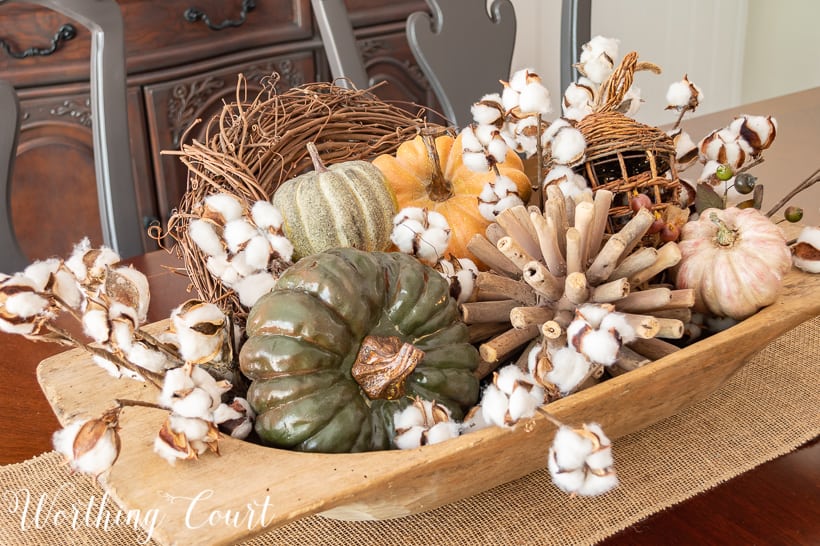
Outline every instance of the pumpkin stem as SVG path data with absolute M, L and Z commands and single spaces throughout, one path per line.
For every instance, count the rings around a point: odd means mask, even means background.
M 321 159 L 318 150 L 313 142 L 308 142 L 306 146 L 314 168 L 314 172 L 321 173 L 329 171 Z
M 731 247 L 734 243 L 738 235 L 737 231 L 732 229 L 713 212 L 710 215 L 709 219 L 719 227 L 716 234 L 716 242 L 722 247 Z
M 366 336 L 363 340 L 351 371 L 353 377 L 370 399 L 381 399 L 394 400 L 404 396 L 406 379 L 424 357 L 424 351 L 394 336 Z
M 426 188 L 428 196 L 432 201 L 441 202 L 450 199 L 454 194 L 453 187 L 450 181 L 446 179 L 441 169 L 440 158 L 436 147 L 434 134 L 428 131 L 422 131 L 421 136 L 428 154 L 428 158 L 431 163 L 431 176 Z

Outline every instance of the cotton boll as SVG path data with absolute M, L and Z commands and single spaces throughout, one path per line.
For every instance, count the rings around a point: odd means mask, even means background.
M 452 421 L 446 421 L 434 425 L 427 430 L 426 437 L 427 444 L 430 445 L 436 444 L 459 436 L 459 424 Z
M 118 379 L 123 376 L 121 369 L 115 364 L 106 358 L 98 355 L 92 355 L 92 362 L 99 367 L 108 373 L 112 378 Z
M 188 367 L 182 366 L 167 371 L 163 380 L 162 390 L 159 396 L 159 403 L 164 406 L 169 408 L 177 394 L 175 393 L 183 393 L 192 389 L 195 387 L 194 380 L 190 377 Z
M 213 423 L 220 424 L 225 422 L 244 418 L 244 415 L 229 405 L 221 402 L 213 413 Z
M 230 262 L 228 261 L 227 254 L 222 254 L 208 257 L 206 261 L 206 268 L 212 275 L 218 278 L 222 278 L 225 272 L 230 266 Z
M 688 133 L 680 128 L 668 134 L 672 138 L 675 146 L 676 159 L 679 170 L 684 170 L 691 166 L 698 158 L 698 148 L 696 144 Z
M 495 203 L 480 202 L 478 206 L 478 210 L 482 217 L 489 222 L 495 221 L 497 214 L 495 210 Z
M 446 230 L 450 229 L 449 223 L 446 218 L 440 213 L 433 211 L 427 211 L 427 223 L 430 228 Z
M 611 312 L 604 317 L 600 324 L 600 329 L 607 331 L 614 329 L 618 333 L 622 343 L 630 343 L 636 339 L 636 334 L 635 330 L 626 319 L 624 314 L 616 312 Z
M 486 172 L 490 170 L 491 166 L 486 154 L 483 151 L 479 152 L 467 152 L 465 151 L 462 156 L 462 161 L 465 166 L 472 171 L 477 172 Z
M 691 90 L 687 81 L 680 81 L 670 84 L 666 94 L 666 99 L 668 106 L 680 109 L 687 106 L 692 96 Z
M 498 426 L 508 428 L 510 427 L 506 420 L 509 403 L 507 395 L 494 385 L 490 384 L 485 389 L 480 402 L 483 420 L 488 423 Z
M 586 476 L 582 469 L 568 470 L 563 470 L 559 468 L 551 455 L 548 459 L 548 469 L 551 475 L 553 483 L 561 490 L 568 493 L 574 493 L 583 487 Z
M 462 130 L 461 133 L 462 152 L 468 152 L 483 153 L 483 149 L 484 147 L 482 143 L 479 139 L 476 133 L 477 125 L 469 125 Z
M 278 257 L 280 259 L 286 262 L 291 262 L 293 254 L 293 245 L 286 237 L 279 235 L 268 234 L 268 240 L 274 253 L 274 258 Z
M 83 259 L 83 257 L 90 248 L 90 240 L 86 237 L 81 240 L 80 243 L 74 245 L 73 249 L 69 257 L 64 263 L 80 282 L 84 282 L 88 275 L 87 267 Z
M 44 291 L 60 267 L 60 261 L 57 259 L 49 259 L 47 260 L 35 261 L 24 269 L 23 275 L 31 281 L 33 288 L 38 291 Z
M 416 252 L 416 256 L 423 261 L 430 263 L 435 263 L 440 257 L 444 255 L 449 244 L 450 236 L 450 232 L 439 228 L 428 228 L 422 235 L 419 240 Z
M 564 108 L 577 107 L 591 107 L 595 99 L 595 93 L 592 87 L 574 82 L 567 87 L 564 93 L 562 103 Z
M 525 68 L 516 71 L 512 74 L 508 83 L 509 87 L 519 93 L 523 91 L 529 80 L 530 72 L 529 68 Z
M 606 80 L 613 72 L 614 64 L 613 60 L 607 56 L 603 55 L 600 55 L 580 64 L 578 68 L 587 77 L 596 84 L 600 84 Z
M 105 282 L 105 293 L 113 300 L 127 308 L 133 309 L 134 313 L 126 313 L 133 316 L 136 322 L 143 323 L 147 318 L 147 314 L 150 303 L 150 288 L 147 277 L 140 271 L 131 266 L 122 266 L 111 270 L 111 278 L 114 280 Z
M 479 124 L 492 125 L 499 121 L 504 116 L 504 110 L 500 95 L 496 94 L 489 100 L 486 96 L 476 103 L 471 106 L 471 113 L 474 121 Z
M 194 388 L 183 396 L 178 396 L 173 399 L 171 405 L 172 412 L 179 416 L 204 419 L 209 420 L 211 416 L 211 408 L 213 400 L 208 392 L 200 388 Z
M 426 429 L 422 426 L 414 426 L 397 435 L 394 438 L 394 443 L 397 448 L 402 450 L 407 449 L 412 449 L 420 447 L 422 444 L 422 438 Z
M 717 179 L 713 180 L 712 179 L 720 165 L 721 164 L 714 160 L 707 160 L 704 164 L 700 174 L 697 181 L 700 183 L 708 183 L 712 182 L 717 181 Z
M 527 358 L 527 369 L 530 375 L 534 374 L 537 362 L 541 356 L 543 349 L 541 345 L 535 345 L 528 351 Z
M 582 486 L 576 490 L 576 493 L 583 496 L 596 496 L 607 492 L 618 486 L 618 479 L 616 473 L 609 473 L 599 476 L 592 473 L 588 473 Z
M 793 248 L 793 262 L 795 266 L 804 271 L 811 273 L 820 273 L 820 261 L 817 257 L 820 250 L 820 227 L 807 226 L 802 229 L 797 238 L 796 244 Z
M 641 90 L 633 85 L 626 92 L 621 102 L 616 109 L 618 111 L 629 117 L 633 117 L 639 111 L 644 99 L 641 98 Z
M 251 238 L 243 251 L 245 254 L 245 259 L 248 265 L 258 271 L 267 269 L 270 258 L 271 248 L 266 235 L 259 234 Z
M 509 364 L 499 369 L 497 374 L 494 379 L 493 383 L 503 392 L 508 395 L 512 394 L 517 386 L 522 383 L 530 385 L 536 384 L 534 380 L 530 375 L 523 371 L 516 364 Z
M 521 112 L 526 114 L 531 113 L 536 113 L 542 115 L 549 114 L 552 110 L 550 101 L 551 99 L 548 89 L 542 85 L 539 77 L 539 81 L 531 81 L 526 84 L 519 97 L 519 107 Z
M 480 150 L 486 153 L 486 149 L 492 141 L 500 135 L 499 129 L 493 125 L 474 125 L 474 133 L 476 138 L 480 145 Z
M 579 122 L 594 112 L 593 107 L 588 105 L 586 106 L 577 106 L 565 107 L 563 110 L 563 117 L 567 119 Z
M 107 425 L 96 420 L 76 422 L 78 426 L 70 425 L 65 429 L 56 432 L 52 438 L 55 449 L 65 457 L 74 471 L 97 476 L 110 468 L 118 458 L 120 442 L 114 425 Z
M 223 380 L 218 381 L 209 373 L 204 369 L 198 366 L 193 366 L 191 372 L 191 376 L 196 386 L 206 391 L 211 397 L 213 401 L 211 408 L 212 411 L 216 409 L 221 402 L 222 395 L 228 392 L 232 387 L 230 382 Z
M 505 210 L 519 206 L 523 206 L 524 204 L 520 197 L 516 194 L 509 194 L 499 199 L 494 208 L 495 215 L 499 214 Z
M 241 279 L 233 287 L 239 296 L 240 302 L 244 307 L 250 308 L 264 295 L 270 292 L 274 287 L 276 283 L 276 279 L 271 273 L 265 272 L 260 272 Z
M 519 106 L 519 101 L 520 93 L 508 85 L 505 85 L 501 95 L 502 99 L 502 104 L 506 112 L 507 111 L 511 111 Z
M 616 337 L 610 331 L 596 330 L 592 330 L 587 332 L 582 336 L 578 349 L 582 353 L 592 362 L 609 366 L 613 364 L 617 359 L 618 354 L 621 345 Z
M 82 319 L 83 330 L 86 335 L 98 343 L 106 343 L 110 335 L 110 328 L 107 310 L 100 308 L 94 308 L 88 310 L 83 314 Z
M 564 118 L 558 118 L 551 123 L 544 132 L 544 135 L 547 141 L 551 141 L 560 130 L 566 128 L 572 128 L 570 121 Z
M 225 250 L 225 244 L 212 223 L 208 221 L 200 219 L 193 219 L 190 223 L 188 229 L 188 233 L 194 243 L 205 253 L 210 256 L 217 256 L 223 254 Z
M 264 229 L 271 228 L 278 230 L 282 226 L 283 218 L 279 210 L 271 203 L 267 201 L 256 201 L 252 207 L 251 212 L 251 217 L 253 221 L 258 227 Z
M 569 165 L 576 163 L 582 160 L 585 154 L 586 146 L 586 142 L 581 132 L 574 128 L 566 127 L 557 131 L 551 142 L 552 157 L 555 162 L 560 164 Z
M 223 236 L 230 252 L 235 253 L 239 252 L 245 244 L 258 233 L 256 228 L 243 218 L 230 221 L 226 224 L 224 229 Z
M 608 305 L 588 304 L 584 304 L 577 309 L 576 314 L 585 320 L 588 324 L 594 328 L 599 328 L 604 318 L 611 313 L 613 308 Z
M 72 309 L 80 309 L 85 301 L 85 296 L 75 276 L 66 268 L 62 267 L 55 272 L 53 277 L 52 292 Z
M 221 217 L 221 223 L 224 225 L 231 221 L 241 218 L 244 212 L 242 205 L 238 199 L 234 195 L 224 192 L 215 194 L 208 195 L 204 200 L 207 216 L 212 216 L 217 218 Z
M 127 353 L 132 347 L 134 340 L 134 323 L 126 318 L 120 317 L 121 318 L 111 320 L 111 331 L 109 341 L 112 346 Z
M 517 422 L 521 419 L 532 417 L 536 413 L 536 408 L 544 403 L 544 392 L 541 387 L 535 386 L 530 389 L 523 386 L 517 386 L 509 397 L 508 413 L 510 418 L 513 422 Z
M 602 53 L 614 60 L 618 57 L 618 53 L 620 40 L 597 35 L 588 42 L 582 46 L 582 50 L 579 61 L 584 62 L 591 57 L 596 57 Z
M 134 343 L 128 348 L 127 355 L 128 361 L 139 367 L 159 374 L 172 365 L 172 364 L 166 355 L 160 351 L 155 350 L 142 343 Z
M 776 119 L 770 116 L 758 116 L 744 115 L 734 120 L 729 126 L 729 129 L 739 136 L 746 143 L 752 151 L 753 155 L 758 156 L 773 143 L 776 135 L 777 125 Z
M 207 438 L 212 426 L 210 422 L 205 419 L 184 417 L 173 414 L 169 416 L 170 429 L 179 434 L 184 434 L 189 441 L 202 441 Z
M 573 176 L 569 180 L 565 180 L 559 183 L 558 186 L 564 196 L 564 197 L 571 198 L 577 201 L 582 194 L 587 191 L 592 191 L 587 188 L 585 178 Z
M 481 405 L 477 406 L 474 406 L 472 410 L 468 412 L 464 419 L 459 426 L 460 434 L 464 434 L 477 431 L 491 426 L 491 423 L 487 422 L 484 417 Z
M 32 291 L 22 291 L 15 294 L 6 296 L 4 303 L 4 313 L 25 319 L 38 316 L 46 312 L 49 307 L 49 300 Z
M 555 385 L 564 396 L 573 391 L 588 374 L 590 367 L 590 362 L 581 354 L 576 351 L 571 347 L 562 347 L 551 356 L 551 360 L 553 368 L 546 376 L 547 380 Z
M 593 449 L 593 443 L 590 439 L 579 434 L 573 429 L 567 426 L 561 426 L 556 433 L 553 441 L 554 459 L 558 466 L 563 469 L 571 469 L 582 468 L 585 464 L 586 459 Z
M 565 165 L 554 165 L 546 174 L 544 180 L 544 186 L 574 179 L 575 174 L 574 171 L 569 167 Z
M 416 239 L 416 234 L 419 232 L 409 223 L 413 221 L 407 221 L 395 225 L 391 233 L 391 241 L 397 248 L 401 252 L 408 254 L 412 254 L 414 251 L 414 246 Z M 417 229 L 422 230 L 420 225 Z
M 489 155 L 495 163 L 504 163 L 508 151 L 508 147 L 506 143 L 500 135 L 500 133 L 496 133 L 496 136 L 491 141 L 487 147 L 487 155 Z
M 425 417 L 420 408 L 415 404 L 409 405 L 399 412 L 396 412 L 394 416 L 394 428 L 397 430 L 409 429 L 415 426 L 422 426 L 425 422 Z

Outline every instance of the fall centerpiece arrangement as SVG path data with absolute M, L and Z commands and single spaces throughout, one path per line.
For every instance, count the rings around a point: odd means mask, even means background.
M 54 444 L 74 470 L 99 476 L 118 460 L 121 408 L 139 404 L 168 414 L 153 440 L 154 452 L 172 463 L 219 452 L 219 439 L 225 435 L 281 449 L 330 453 L 422 448 L 490 427 L 513 428 L 540 414 L 556 426 L 555 439 L 544 462 L 558 487 L 572 494 L 599 495 L 618 485 L 610 441 L 598 423 L 564 423 L 551 413 L 549 404 L 654 362 L 775 302 L 791 265 L 816 274 L 820 247 L 818 227 L 806 227 L 796 241 L 788 242 L 773 217 L 786 202 L 762 214 L 762 187 L 750 172 L 777 137 L 777 120 L 767 116 L 744 115 L 696 142 L 684 131 L 683 118 L 698 107 L 703 93 L 686 77 L 670 86 L 666 101 L 678 119 L 669 131 L 641 124 L 632 117 L 642 101 L 633 79 L 639 71 L 661 72 L 631 51 L 616 65 L 618 41 L 597 36 L 582 48 L 579 79 L 564 92 L 561 116 L 550 117 L 549 93 L 532 70 L 518 71 L 497 92 L 478 90 L 473 124 L 458 131 L 426 122 L 423 108 L 415 114 L 380 101 L 371 92 L 313 83 L 277 93 L 273 83 L 249 100 L 240 79 L 236 99 L 206 125 L 205 136 L 173 152 L 189 169 L 188 191 L 165 229 L 156 236 L 180 256 L 198 297 L 176 307 L 160 333 L 144 325 L 149 299 L 147 279 L 108 249 L 79 243 L 70 257 L 41 261 L 0 280 L 0 329 L 35 339 L 83 348 L 118 381 L 141 381 L 157 392 L 153 401 L 116 399 L 104 414 L 72 422 L 54 435 Z M 694 181 L 684 176 L 696 161 L 704 165 Z M 802 212 L 790 206 L 784 218 L 799 222 Z M 820 180 L 816 171 L 790 197 Z M 73 318 L 78 328 L 64 326 L 63 315 Z

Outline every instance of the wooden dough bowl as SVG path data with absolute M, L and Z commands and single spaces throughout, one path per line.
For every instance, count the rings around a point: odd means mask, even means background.
M 152 510 L 160 516 L 152 538 L 165 545 L 231 544 L 311 514 L 349 520 L 394 518 L 421 512 L 465 498 L 543 468 L 555 428 L 540 414 L 510 430 L 493 427 L 438 444 L 407 451 L 388 451 L 353 454 L 312 454 L 273 449 L 225 437 L 220 443 L 220 456 L 205 454 L 198 460 L 168 465 L 151 450 L 154 438 L 165 418 L 165 412 L 128 406 L 121 415 L 122 452 L 113 468 L 99 479 L 102 486 L 124 510 Z M 735 326 L 645 366 L 550 404 L 548 410 L 564 423 L 577 426 L 585 422 L 599 422 L 611 440 L 645 428 L 708 396 L 768 342 L 820 313 L 820 275 L 810 275 L 794 269 L 785 278 L 785 288 L 778 301 Z M 81 350 L 72 350 L 44 360 L 37 369 L 40 383 L 61 424 L 79 416 L 98 416 L 116 398 L 155 400 L 154 388 L 129 379 L 113 380 Z

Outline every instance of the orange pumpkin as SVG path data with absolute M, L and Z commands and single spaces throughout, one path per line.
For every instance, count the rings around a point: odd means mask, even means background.
M 493 170 L 482 172 L 473 171 L 463 164 L 462 139 L 461 135 L 455 138 L 449 135 L 437 136 L 433 147 L 433 137 L 425 134 L 401 144 L 394 155 L 383 154 L 372 161 L 383 173 L 396 198 L 399 210 L 408 207 L 417 207 L 438 212 L 446 218 L 451 229 L 451 237 L 447 252 L 457 257 L 471 258 L 483 270 L 483 264 L 467 250 L 467 244 L 475 234 L 483 234 L 490 222 L 481 215 L 478 208 L 478 197 L 487 182 L 493 182 L 497 175 Z M 531 191 L 531 183 L 524 169 L 523 162 L 514 151 L 508 150 L 505 161 L 496 165 L 499 174 L 509 177 L 515 184 L 522 200 L 527 204 Z

